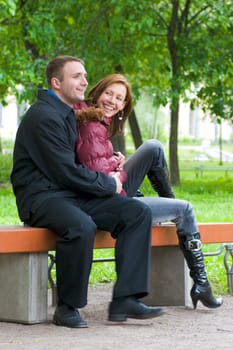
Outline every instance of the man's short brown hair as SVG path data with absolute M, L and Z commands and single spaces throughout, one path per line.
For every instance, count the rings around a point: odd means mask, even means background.
M 68 62 L 80 62 L 83 66 L 84 64 L 84 63 L 82 59 L 72 56 L 58 56 L 49 62 L 46 69 L 46 74 L 48 86 L 50 89 L 51 85 L 51 80 L 54 76 L 55 77 L 61 81 L 63 80 L 63 71 L 64 65 Z

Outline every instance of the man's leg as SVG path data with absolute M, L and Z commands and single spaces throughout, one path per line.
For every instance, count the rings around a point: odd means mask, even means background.
M 150 250 L 151 252 L 151 215 L 150 208 L 143 203 L 133 199 L 119 195 L 103 199 L 105 200 L 94 199 L 88 204 L 81 208 L 89 214 L 100 228 L 111 232 L 116 239 L 116 245 L 115 250 L 117 278 L 113 292 L 113 300 L 110 305 L 109 314 L 109 319 L 113 321 L 125 321 L 128 317 L 135 318 L 144 318 L 155 317 L 163 313 L 163 308 L 150 308 L 139 302 L 138 299 L 148 294 L 149 290 Z
M 79 209 L 75 200 L 60 198 L 50 199 L 41 205 L 31 217 L 29 224 L 33 226 L 42 227 L 46 227 L 56 232 L 60 237 L 57 242 L 56 249 L 57 293 L 58 291 L 58 305 L 55 314 L 57 324 L 70 327 L 85 327 L 86 323 L 81 319 L 78 313 L 75 309 L 85 306 L 87 302 L 87 295 L 88 283 L 92 259 L 94 237 L 96 230 L 96 226 L 89 216 Z
M 148 140 L 139 147 L 126 161 L 124 165 L 124 169 L 127 173 L 128 176 L 123 188 L 126 190 L 128 197 L 137 196 L 137 189 L 139 188 L 145 177 L 147 175 L 150 181 L 153 188 L 158 194 L 161 197 L 174 198 L 174 196 L 170 183 L 167 165 L 165 157 L 163 148 L 160 142 L 156 140 Z

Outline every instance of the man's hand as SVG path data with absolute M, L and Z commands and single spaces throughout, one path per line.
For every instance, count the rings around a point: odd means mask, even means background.
M 118 172 L 116 172 L 112 175 L 111 176 L 115 179 L 116 183 L 116 193 L 119 193 L 120 194 L 122 190 L 122 184 L 120 180 L 120 173 Z

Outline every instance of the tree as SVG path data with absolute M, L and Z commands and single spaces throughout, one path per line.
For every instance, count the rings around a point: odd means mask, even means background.
M 220 42 L 224 49 L 226 41 L 232 38 L 228 23 L 232 15 L 232 11 L 230 1 L 226 1 L 176 0 L 139 2 L 136 7 L 134 1 L 112 1 L 95 2 L 93 15 L 90 15 L 90 2 L 84 1 L 86 6 L 82 13 L 79 23 L 86 31 L 85 37 L 87 45 L 84 54 L 88 64 L 92 65 L 94 56 L 95 76 L 99 77 L 99 70 L 101 66 L 101 75 L 119 67 L 128 74 L 137 91 L 142 87 L 146 86 L 150 87 L 155 96 L 155 101 L 157 105 L 170 103 L 171 109 L 169 147 L 169 157 L 172 185 L 179 185 L 178 138 L 179 104 L 181 100 L 189 101 L 188 93 L 193 87 L 198 88 L 203 81 L 208 87 L 212 82 L 208 75 L 210 59 L 216 51 Z M 218 74 L 219 70 L 224 73 L 221 60 L 213 68 L 213 74 Z M 77 41 L 79 44 L 79 48 L 83 48 L 83 33 Z M 217 43 L 214 39 L 218 32 L 223 33 Z M 225 67 L 230 67 L 228 62 Z
M 3 78 L 0 88 L 1 101 L 10 89 L 21 99 L 33 100 L 36 88 L 44 85 L 44 68 L 48 59 L 60 54 L 69 54 L 78 56 L 84 59 L 89 75 L 90 86 L 106 74 L 120 71 L 127 75 L 133 86 L 135 97 L 139 95 L 141 88 L 146 87 L 151 90 L 156 106 L 170 104 L 169 160 L 172 184 L 179 185 L 178 139 L 179 105 L 181 101 L 190 101 L 189 91 L 199 92 L 196 102 L 205 101 L 206 106 L 212 108 L 214 97 L 218 92 L 215 76 L 218 76 L 224 87 L 224 93 L 229 94 L 230 80 L 229 71 L 232 75 L 232 55 L 225 61 L 219 52 L 219 60 L 214 60 L 220 44 L 222 55 L 227 47 L 228 53 L 232 52 L 232 8 L 230 0 L 163 0 L 152 0 L 137 2 L 137 7 L 134 0 L 103 0 L 99 1 L 85 0 L 73 0 L 66 2 L 39 0 L 32 2 L 24 0 L 16 1 L 0 1 L 5 17 L 0 21 L 3 29 L 0 33 L 0 38 L 3 44 L 2 62 L 0 58 L 0 73 Z M 228 108 L 231 103 L 230 97 L 227 103 Z M 23 87 L 19 94 L 18 85 Z M 215 94 L 209 92 L 215 88 Z M 2 6 L 3 3 L 13 6 Z
M 178 136 L 179 106 L 181 99 L 189 101 L 188 91 L 192 90 L 192 86 L 196 88 L 205 81 L 206 88 L 212 86 L 212 80 L 209 75 L 210 63 L 210 58 L 213 58 L 221 43 L 222 50 L 221 56 L 225 53 L 226 43 L 232 43 L 232 32 L 230 22 L 232 18 L 232 9 L 230 1 L 196 1 L 188 0 L 184 1 L 174 0 L 161 2 L 155 5 L 151 2 L 147 2 L 148 10 L 147 15 L 153 16 L 153 25 L 154 31 L 147 33 L 158 41 L 158 32 L 166 38 L 166 44 L 169 56 L 165 52 L 164 59 L 164 74 L 168 73 L 168 82 L 163 91 L 162 97 L 165 98 L 165 103 L 170 103 L 171 109 L 169 148 L 169 154 L 171 177 L 173 185 L 179 185 L 180 181 L 179 177 L 178 154 L 177 150 Z M 223 77 L 227 77 L 226 71 L 232 66 L 232 56 L 228 56 L 229 60 L 222 61 L 222 56 L 212 67 L 212 75 L 219 75 L 220 71 Z M 161 103 L 161 95 L 158 93 L 158 103 Z M 211 108 L 209 105 L 210 100 L 205 99 L 207 105 Z M 169 67 L 166 72 L 165 66 Z M 160 41 L 160 48 L 163 43 Z M 216 89 L 214 93 L 219 93 Z
M 56 41 L 56 32 L 53 25 L 52 2 L 45 0 L 26 1 L 26 0 L 13 1 L 7 0 L 1 0 L 0 4 L 1 16 L 0 23 L 1 27 L 0 36 L 1 47 L 0 70 L 1 81 L 0 84 L 0 102 L 5 103 L 5 97 L 10 94 L 15 95 L 19 102 L 24 101 L 33 101 L 35 98 L 35 93 L 38 87 L 44 86 L 44 68 L 47 62 L 50 53 L 52 54 Z

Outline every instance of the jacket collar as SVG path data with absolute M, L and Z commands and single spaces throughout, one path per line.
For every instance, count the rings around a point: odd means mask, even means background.
M 63 115 L 64 119 L 65 118 L 69 115 L 72 110 L 73 112 L 73 108 L 72 108 L 66 104 L 54 93 L 50 93 L 49 90 L 47 90 L 39 89 L 38 92 L 37 96 L 39 100 L 41 100 L 51 105 L 57 110 L 59 111 L 59 114 Z

